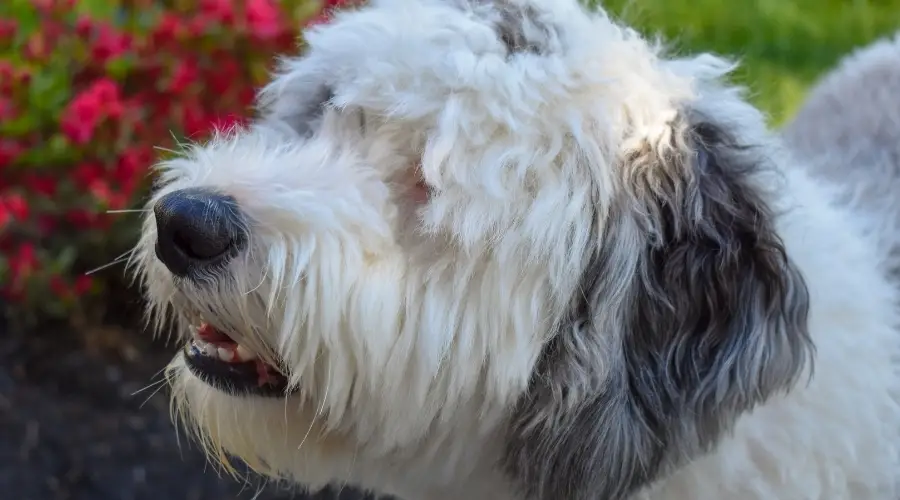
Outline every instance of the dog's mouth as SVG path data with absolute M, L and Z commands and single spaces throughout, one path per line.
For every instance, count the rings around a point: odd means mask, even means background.
M 187 366 L 192 373 L 209 385 L 224 392 L 234 395 L 282 396 L 288 393 L 289 386 L 287 377 L 276 368 L 260 359 L 256 353 L 235 341 L 225 333 L 206 322 L 202 322 L 193 328 L 193 338 L 188 341 L 184 349 L 184 356 Z

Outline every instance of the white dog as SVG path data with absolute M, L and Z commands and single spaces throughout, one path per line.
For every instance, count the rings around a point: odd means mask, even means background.
M 175 410 L 216 461 L 238 457 L 266 476 L 305 485 L 348 484 L 410 500 L 831 499 L 896 500 L 900 475 L 900 391 L 897 293 L 862 215 L 839 208 L 835 192 L 798 165 L 805 161 L 767 130 L 762 115 L 724 80 L 733 65 L 712 55 L 669 59 L 659 47 L 600 12 L 588 12 L 573 0 L 378 0 L 307 31 L 308 52 L 289 60 L 261 94 L 259 120 L 164 163 L 135 259 L 154 321 L 181 334 L 186 346 L 169 367 Z

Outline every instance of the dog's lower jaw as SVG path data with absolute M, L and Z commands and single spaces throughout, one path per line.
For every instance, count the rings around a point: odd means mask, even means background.
M 181 353 L 170 362 L 166 375 L 171 387 L 173 418 L 200 446 L 214 466 L 232 475 L 237 475 L 234 459 L 239 460 L 266 479 L 281 480 L 312 491 L 335 485 L 355 487 L 405 500 L 456 500 L 460 498 L 514 500 L 522 498 L 509 492 L 517 490 L 505 475 L 496 473 L 503 446 L 499 431 L 479 439 L 478 447 L 467 444 L 476 431 L 457 428 L 458 435 L 445 437 L 443 444 L 436 447 L 429 442 L 393 452 L 373 451 L 344 429 L 329 429 L 315 404 L 304 399 L 302 393 L 280 398 L 252 395 L 232 395 L 210 386 L 189 370 Z
M 316 416 L 315 409 L 298 394 L 278 398 L 266 396 L 228 394 L 205 383 L 186 366 L 183 354 L 178 353 L 165 372 L 171 388 L 171 408 L 173 419 L 193 437 L 213 464 L 232 474 L 236 472 L 231 461 L 236 458 L 266 478 L 301 483 L 314 488 L 324 487 L 334 479 L 330 473 L 318 473 L 316 463 L 331 461 L 345 461 L 353 449 L 339 431 L 327 429 Z M 295 477 L 298 471 L 305 471 L 302 478 Z

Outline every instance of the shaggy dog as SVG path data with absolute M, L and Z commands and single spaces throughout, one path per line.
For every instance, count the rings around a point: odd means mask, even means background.
M 308 486 L 350 484 L 407 500 L 850 499 L 896 500 L 900 457 L 897 295 L 863 214 L 840 208 L 839 192 L 801 166 L 806 159 L 766 129 L 763 116 L 725 79 L 733 64 L 711 55 L 668 57 L 661 47 L 599 12 L 589 12 L 572 0 L 376 0 L 307 31 L 307 53 L 287 60 L 260 94 L 258 119 L 164 163 L 134 260 L 158 328 L 176 330 L 186 344 L 169 368 L 174 410 L 216 461 L 239 458 L 264 475 Z M 894 139 L 865 140 L 875 108 L 843 119 L 822 108 L 808 142 L 841 169 L 847 161 L 876 161 Z M 846 123 L 864 151 L 857 156 L 832 136 Z M 874 189 L 898 173 L 858 170 Z

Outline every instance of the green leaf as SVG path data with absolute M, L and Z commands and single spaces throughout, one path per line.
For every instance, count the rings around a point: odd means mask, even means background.
M 69 76 L 65 71 L 55 71 L 50 68 L 46 68 L 33 74 L 28 96 L 30 109 L 39 113 L 54 121 L 59 112 L 71 98 L 71 92 Z
M 105 69 L 107 74 L 108 75 L 118 81 L 124 80 L 134 67 L 134 61 L 133 57 L 126 56 L 113 59 L 107 62 Z

